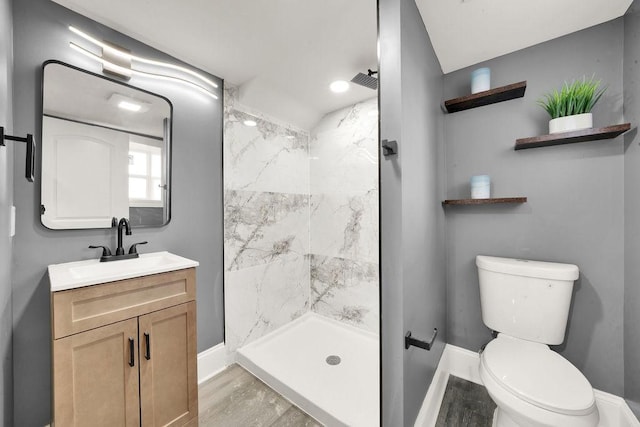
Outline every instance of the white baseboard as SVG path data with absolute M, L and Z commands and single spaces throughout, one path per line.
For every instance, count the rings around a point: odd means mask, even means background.
M 479 372 L 479 353 L 475 352 L 459 347 L 447 344 L 443 354 L 443 358 L 447 364 L 444 368 L 446 368 L 449 374 L 453 375 L 471 382 L 483 385 Z
M 227 356 L 224 343 L 221 343 L 198 354 L 197 358 L 198 370 L 198 385 L 206 381 L 225 369 L 228 365 L 227 360 Z
M 417 418 L 414 427 L 431 427 L 435 425 L 448 380 L 449 375 L 453 375 L 458 377 L 478 384 L 482 384 L 477 366 L 478 362 L 478 355 L 471 351 L 448 344 L 446 344 L 435 374 Z
M 435 373 L 430 386 L 427 392 L 425 399 L 414 424 L 414 427 L 420 427 L 435 426 L 439 411 L 440 406 L 445 392 L 449 374 L 446 369 L 441 369 L 441 365 L 445 356 L 443 352 L 440 363 Z
M 414 427 L 434 427 L 446 387 L 449 374 L 478 384 L 482 384 L 479 374 L 479 354 L 447 343 L 439 364 L 415 423 Z M 640 427 L 640 423 L 631 410 L 624 399 L 618 396 L 597 390 L 593 390 L 600 415 L 599 427 Z
M 640 422 L 635 416 L 624 399 L 618 396 L 598 390 L 594 390 L 596 401 L 600 415 L 600 426 L 638 427 L 640 427 Z

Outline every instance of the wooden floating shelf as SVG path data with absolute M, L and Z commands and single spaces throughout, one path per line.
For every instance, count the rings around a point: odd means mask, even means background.
M 476 205 L 499 204 L 510 204 L 527 203 L 527 197 L 511 197 L 509 198 L 499 198 L 477 199 L 454 199 L 444 200 L 442 203 L 443 206 L 468 205 Z
M 526 81 L 516 83 L 492 89 L 474 94 L 445 101 L 445 107 L 448 112 L 452 113 L 469 109 L 483 106 L 518 98 L 523 97 L 526 89 Z
M 561 133 L 545 135 L 533 137 L 517 139 L 514 149 L 517 150 L 575 143 L 595 140 L 612 139 L 631 129 L 630 123 L 619 124 L 600 128 L 593 128 Z

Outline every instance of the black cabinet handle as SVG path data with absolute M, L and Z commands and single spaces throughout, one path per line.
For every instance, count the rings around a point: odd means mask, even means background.
M 150 334 L 148 333 L 144 333 L 146 347 L 145 358 L 146 360 L 150 360 L 151 356 L 150 345 Z
M 129 366 L 133 367 L 135 365 L 134 344 L 134 340 L 133 338 L 129 338 L 129 362 Z

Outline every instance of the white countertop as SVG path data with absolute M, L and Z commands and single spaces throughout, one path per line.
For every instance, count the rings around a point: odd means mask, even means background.
M 51 286 L 50 291 L 54 292 L 92 285 L 171 271 L 184 269 L 198 266 L 200 262 L 192 260 L 164 251 L 154 253 L 140 254 L 139 258 L 133 259 L 104 262 L 95 259 L 49 265 L 48 270 Z

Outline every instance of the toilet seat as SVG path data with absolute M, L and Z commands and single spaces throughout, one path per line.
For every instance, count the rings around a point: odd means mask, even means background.
M 481 361 L 482 366 L 495 382 L 505 389 L 519 398 L 533 405 L 553 412 L 569 415 L 585 415 L 591 413 L 595 404 L 595 400 L 592 388 L 588 381 L 580 371 L 568 361 L 545 345 L 523 340 L 501 334 L 489 343 L 482 354 Z

